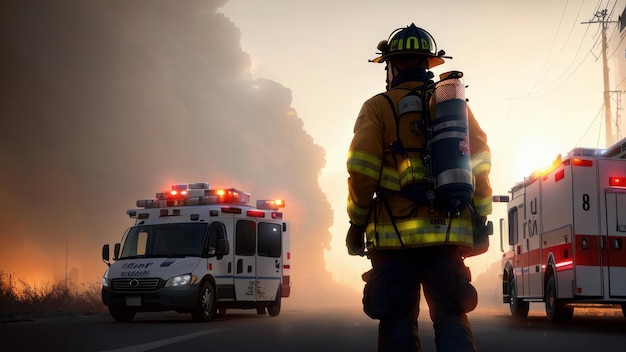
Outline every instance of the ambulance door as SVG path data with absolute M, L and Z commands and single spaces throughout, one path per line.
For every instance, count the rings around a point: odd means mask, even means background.
M 274 301 L 278 292 L 278 288 L 281 282 L 282 276 L 282 223 L 258 222 L 257 231 L 258 235 L 257 239 L 258 243 L 257 258 L 257 274 L 256 301 Z
M 240 219 L 236 220 L 234 242 L 234 275 L 235 295 L 237 301 L 255 301 L 255 296 L 257 281 L 256 265 L 255 261 L 256 253 L 256 225 L 255 221 Z
M 223 298 L 234 298 L 232 268 L 232 252 L 228 244 L 229 237 L 227 231 L 227 227 L 223 221 L 214 221 L 210 223 L 209 232 L 209 237 L 206 245 L 207 267 L 207 271 L 213 274 L 216 282 L 218 293 L 218 297 Z M 218 249 L 220 245 L 228 247 L 226 255 L 218 254 Z M 228 228 L 232 229 L 232 219 L 226 220 L 229 224 Z M 226 244 L 219 242 L 226 241 Z
M 607 227 L 606 253 L 608 253 L 609 288 L 611 297 L 626 297 L 626 250 L 624 247 L 626 244 L 626 191 L 619 192 L 615 191 L 609 191 L 605 193 L 606 197 L 606 214 Z

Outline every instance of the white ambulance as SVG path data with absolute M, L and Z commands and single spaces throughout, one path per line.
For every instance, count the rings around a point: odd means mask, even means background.
M 508 202 L 508 241 L 511 249 L 503 254 L 503 302 L 509 304 L 512 316 L 527 317 L 530 302 L 545 302 L 546 315 L 550 321 L 566 322 L 572 318 L 574 307 L 579 305 L 606 307 L 620 306 L 626 316 L 626 138 L 607 149 L 576 148 L 563 157 L 559 157 L 548 170 L 536 172 L 512 188 Z
M 135 225 L 127 230 L 119 243 L 114 245 L 113 262 L 110 261 L 110 249 L 108 244 L 103 246 L 102 257 L 108 268 L 103 276 L 102 299 L 115 321 L 131 321 L 137 312 L 171 310 L 190 313 L 194 320 L 207 321 L 224 314 L 228 308 L 257 309 L 257 314 L 279 315 L 281 306 L 281 297 L 289 297 L 291 285 L 289 274 L 290 268 L 289 229 L 279 208 L 284 206 L 283 200 L 258 200 L 256 207 L 249 205 L 250 194 L 234 189 L 211 189 L 206 182 L 172 185 L 171 191 L 157 193 L 156 199 L 137 200 L 137 209 L 128 210 L 127 214 L 135 220 Z

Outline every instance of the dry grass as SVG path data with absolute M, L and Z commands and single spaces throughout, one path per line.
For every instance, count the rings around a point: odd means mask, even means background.
M 54 284 L 43 284 L 39 287 L 29 284 L 23 279 L 17 279 L 13 276 L 0 271 L 0 314 L 6 314 L 60 312 L 71 312 L 85 314 L 92 314 L 106 312 L 106 308 L 102 303 L 99 283 L 80 284 L 80 287 L 75 284 L 71 283 L 58 282 Z

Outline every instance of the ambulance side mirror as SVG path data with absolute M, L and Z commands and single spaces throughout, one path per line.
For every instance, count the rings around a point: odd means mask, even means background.
M 108 244 L 104 244 L 102 250 L 102 259 L 104 263 L 108 266 L 110 266 L 110 249 Z
M 218 239 L 217 244 L 216 254 L 218 258 L 218 260 L 222 258 L 224 255 L 228 255 L 229 253 L 229 242 L 225 239 Z
M 121 247 L 120 243 L 116 243 L 114 246 L 114 250 L 113 257 L 114 260 L 118 260 L 120 252 L 120 247 Z

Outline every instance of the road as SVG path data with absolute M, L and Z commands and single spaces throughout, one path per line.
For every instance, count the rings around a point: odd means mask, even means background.
M 226 316 L 207 323 L 195 323 L 186 314 L 168 313 L 141 313 L 132 323 L 116 323 L 106 315 L 71 316 L 63 315 L 0 323 L 0 351 L 104 351 L 108 352 L 167 351 L 324 351 L 356 351 L 363 352 L 376 350 L 377 323 L 364 316 L 359 307 L 352 307 L 302 310 L 286 307 L 278 317 L 260 316 L 251 311 L 229 311 Z M 616 314 L 609 316 L 582 315 L 576 313 L 571 323 L 561 325 L 548 323 L 541 312 L 531 314 L 529 318 L 521 320 L 512 318 L 502 310 L 489 313 L 479 312 L 470 315 L 480 351 L 532 352 L 553 351 L 615 351 L 616 346 L 626 346 L 626 319 Z M 433 330 L 426 311 L 420 317 L 420 334 L 424 351 L 435 351 Z

